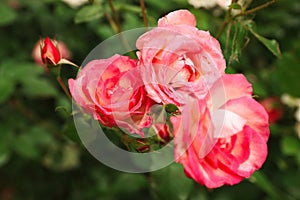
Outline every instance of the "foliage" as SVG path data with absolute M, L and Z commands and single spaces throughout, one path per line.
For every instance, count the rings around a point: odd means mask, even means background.
M 300 199 L 299 183 L 300 157 L 300 143 L 295 130 L 294 108 L 284 107 L 284 114 L 276 124 L 271 125 L 271 136 L 269 142 L 269 156 L 261 171 L 253 175 L 250 179 L 232 187 L 228 186 L 213 190 L 209 190 L 197 184 L 183 175 L 183 169 L 176 164 L 152 173 L 144 174 L 128 174 L 111 169 L 100 163 L 87 152 L 78 139 L 71 115 L 71 103 L 52 76 L 32 61 L 31 50 L 40 37 L 49 36 L 65 42 L 72 53 L 72 62 L 80 64 L 88 53 L 99 43 L 117 32 L 145 26 L 138 0 L 128 0 L 114 1 L 115 12 L 119 15 L 119 22 L 115 24 L 108 20 L 107 15 L 114 17 L 107 0 L 94 0 L 92 4 L 87 4 L 75 9 L 58 0 L 1 0 L 0 9 L 1 42 L 0 57 L 0 198 L 5 200 L 14 199 L 126 199 L 224 199 Z M 253 85 L 254 93 L 258 100 L 273 96 L 279 97 L 285 93 L 300 98 L 299 90 L 300 18 L 300 3 L 296 0 L 288 0 L 277 2 L 261 11 L 234 18 L 228 18 L 229 22 L 219 38 L 228 66 L 228 72 L 243 72 Z M 157 19 L 170 11 L 182 8 L 190 9 L 196 16 L 198 28 L 210 31 L 216 37 L 226 15 L 225 11 L 219 8 L 207 9 L 197 9 L 188 4 L 186 0 L 163 1 L 158 0 L 145 1 L 149 26 L 156 26 Z M 76 75 L 76 70 L 64 64 L 62 70 L 63 81 L 67 84 L 67 79 Z M 253 1 L 248 9 L 254 8 L 267 1 Z M 239 5 L 233 5 L 232 9 L 239 10 Z

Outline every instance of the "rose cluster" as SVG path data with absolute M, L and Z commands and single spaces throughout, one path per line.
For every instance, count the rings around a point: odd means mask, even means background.
M 215 188 L 224 185 L 233 185 L 250 176 L 253 172 L 261 167 L 267 157 L 267 141 L 269 136 L 268 115 L 262 106 L 252 98 L 252 86 L 242 74 L 225 74 L 226 64 L 218 41 L 207 32 L 196 28 L 196 20 L 193 14 L 186 10 L 177 10 L 159 19 L 157 27 L 141 35 L 136 42 L 138 60 L 134 60 L 126 56 L 115 55 L 107 59 L 93 60 L 81 69 L 76 79 L 69 79 L 69 86 L 72 96 L 76 103 L 103 125 L 109 127 L 118 127 L 127 132 L 144 137 L 143 129 L 152 127 L 160 137 L 172 136 L 174 143 L 174 158 L 176 162 L 181 163 L 187 176 L 209 188 Z M 153 113 L 157 105 L 163 106 L 175 104 L 180 114 L 173 115 L 169 118 L 172 128 L 163 120 L 158 120 Z

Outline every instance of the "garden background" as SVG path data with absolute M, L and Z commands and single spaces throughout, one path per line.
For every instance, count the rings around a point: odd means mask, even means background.
M 60 88 L 55 77 L 51 76 L 43 67 L 38 65 L 33 58 L 32 52 L 39 39 L 47 36 L 63 42 L 70 52 L 69 59 L 80 65 L 89 52 L 102 41 L 121 31 L 144 27 L 145 23 L 139 0 L 127 0 L 113 1 L 114 7 L 119 19 L 120 27 L 111 26 L 106 15 L 115 18 L 108 0 L 95 0 L 78 7 L 73 7 L 59 0 L 0 0 L 0 158 L 0 199 L 6 200 L 17 199 L 70 199 L 74 200 L 91 199 L 107 200 L 114 199 L 201 199 L 205 200 L 260 199 L 282 199 L 293 200 L 300 199 L 300 124 L 300 68 L 300 2 L 296 0 L 278 1 L 259 11 L 230 20 L 218 39 L 227 62 L 227 73 L 244 73 L 253 86 L 255 98 L 263 102 L 273 119 L 270 125 L 271 134 L 268 144 L 269 154 L 263 167 L 250 178 L 234 186 L 226 186 L 216 189 L 208 189 L 185 177 L 181 165 L 173 164 L 163 169 L 147 174 L 131 174 L 117 171 L 102 164 L 89 154 L 78 138 L 71 113 L 71 102 Z M 188 9 L 197 17 L 197 28 L 208 31 L 216 38 L 226 16 L 226 10 L 216 6 L 210 9 L 195 8 L 185 0 L 147 0 L 145 3 L 149 27 L 157 27 L 157 20 L 169 12 L 179 9 Z M 76 69 L 63 64 L 62 71 L 63 81 L 67 84 L 67 79 L 76 76 Z M 254 8 L 268 2 L 253 0 L 248 9 Z M 281 48 L 279 53 L 275 39 Z M 235 5 L 234 10 L 240 9 Z

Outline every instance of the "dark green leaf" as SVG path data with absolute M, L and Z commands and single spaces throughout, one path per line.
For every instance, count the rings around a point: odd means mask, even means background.
M 228 46 L 230 54 L 228 63 L 229 67 L 231 65 L 233 61 L 239 61 L 239 58 L 241 54 L 242 50 L 246 45 L 248 40 L 247 39 L 247 32 L 244 28 L 244 27 L 239 24 L 235 24 L 232 26 L 233 32 L 233 38 L 231 38 L 226 39 L 229 40 L 229 44 Z
M 274 80 L 277 87 L 276 89 L 280 89 L 281 91 L 282 92 L 287 93 L 293 96 L 299 97 L 300 95 L 300 88 L 299 90 L 300 81 L 299 77 L 300 71 L 300 61 L 297 57 L 290 53 L 287 53 L 283 55 L 282 59 L 278 60 L 277 65 L 277 69 L 274 74 Z
M 81 140 L 78 135 L 76 128 L 74 124 L 73 117 L 72 119 L 67 122 L 69 123 L 66 123 L 64 127 L 62 132 L 71 140 L 76 143 L 81 144 Z
M 298 138 L 289 136 L 287 136 L 283 138 L 281 145 L 282 152 L 287 155 L 295 155 L 295 156 L 299 154 L 300 150 L 300 142 Z
M 230 5 L 229 8 L 236 9 L 241 9 L 241 5 L 238 4 L 238 3 L 234 3 Z
M 120 10 L 129 11 L 135 13 L 141 13 L 141 9 L 140 6 L 131 5 L 127 3 L 128 4 L 116 2 L 115 4 L 115 8 L 116 10 Z
M 277 57 L 280 57 L 281 55 L 281 53 L 278 42 L 276 40 L 272 39 L 268 39 L 258 34 L 254 29 L 254 25 L 252 23 L 248 23 L 250 24 L 247 24 L 247 26 L 250 32 L 262 43 Z
M 9 60 L 2 63 L 1 62 L 0 71 L 0 77 L 5 77 L 9 78 L 13 81 L 15 82 L 19 82 L 24 81 L 24 82 L 33 78 L 44 73 L 43 69 L 33 63 L 22 62 L 18 62 L 11 60 Z
M 179 110 L 177 106 L 174 104 L 167 104 L 165 107 L 166 112 L 171 113 L 173 113 Z
M 165 168 L 151 173 L 153 177 L 154 182 L 152 183 L 154 188 L 153 188 L 160 200 L 161 199 L 165 199 L 180 200 L 187 199 L 190 193 L 193 186 L 193 180 L 190 179 L 185 176 L 182 165 L 175 163 L 174 163 Z
M 29 79 L 23 82 L 23 89 L 24 95 L 31 97 L 52 97 L 57 95 L 57 88 L 56 88 L 46 79 L 40 78 L 37 78 L 33 79 Z
M 277 191 L 278 191 L 273 185 L 261 171 L 257 171 L 250 177 L 250 181 L 254 182 L 257 185 L 271 197 L 275 200 L 279 200 L 281 199 Z
M 0 26 L 2 26 L 10 24 L 14 22 L 15 21 L 17 17 L 17 13 L 11 8 L 3 3 L 1 4 L 0 5 Z
M 77 13 L 75 17 L 75 23 L 78 23 L 87 22 L 101 18 L 104 14 L 103 8 L 101 6 L 97 5 L 89 5 L 82 7 Z
M 130 194 L 131 193 L 135 193 L 139 191 L 141 187 L 142 187 L 147 185 L 147 181 L 143 175 L 141 174 L 129 174 L 126 173 L 119 175 L 116 181 L 111 186 L 111 193 L 115 195 L 113 196 L 119 196 L 119 197 Z M 124 183 L 129 183 L 131 184 L 127 184 L 125 188 L 124 185 Z
M 21 135 L 16 138 L 14 144 L 14 150 L 20 155 L 26 158 L 30 158 L 31 159 L 36 158 L 40 156 L 40 152 L 36 145 L 32 142 L 32 138 L 29 136 L 25 135 Z
M 20 155 L 26 158 L 34 159 L 39 157 L 42 153 L 41 148 L 43 146 L 49 146 L 53 143 L 53 139 L 49 133 L 45 130 L 41 128 L 37 127 L 33 127 L 33 128 L 28 130 L 28 131 L 23 132 L 22 134 L 15 138 L 14 143 L 14 150 Z
M 10 157 L 11 148 L 11 144 L 13 141 L 13 137 L 12 130 L 9 128 L 12 128 L 8 126 L 5 124 L 1 124 L 0 127 L 1 132 L 0 133 L 0 166 L 4 165 L 9 159 Z
M 0 103 L 1 103 L 5 101 L 13 94 L 14 90 L 14 82 L 9 79 L 10 78 L 1 77 L 0 80 Z

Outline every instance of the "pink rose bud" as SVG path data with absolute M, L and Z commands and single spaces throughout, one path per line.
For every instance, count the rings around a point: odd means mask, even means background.
M 282 117 L 283 111 L 283 106 L 279 98 L 273 97 L 268 97 L 270 98 L 266 98 L 261 101 L 260 100 L 261 105 L 265 108 L 269 116 L 269 122 L 274 124 L 275 123 Z

